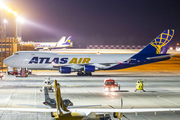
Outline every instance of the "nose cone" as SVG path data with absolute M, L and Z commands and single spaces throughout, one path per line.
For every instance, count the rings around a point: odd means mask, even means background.
M 7 65 L 8 58 L 7 58 L 3 60 L 3 63 Z
M 3 60 L 3 63 L 9 66 L 12 66 L 13 60 L 12 62 L 12 57 L 11 56 Z

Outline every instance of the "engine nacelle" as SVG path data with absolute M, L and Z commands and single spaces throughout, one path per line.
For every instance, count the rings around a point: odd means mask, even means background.
M 60 67 L 59 72 L 62 73 L 71 73 L 71 67 Z
M 95 66 L 87 65 L 85 65 L 84 68 L 84 72 L 94 72 L 95 70 Z

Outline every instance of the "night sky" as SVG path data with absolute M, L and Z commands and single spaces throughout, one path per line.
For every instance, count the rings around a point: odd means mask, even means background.
M 171 44 L 174 45 L 178 42 L 180 42 L 180 0 L 4 0 L 4 3 L 15 11 L 17 11 L 19 15 L 26 19 L 23 25 L 22 30 L 23 28 L 22 36 L 24 41 L 45 41 L 54 42 L 58 41 L 61 36 L 72 36 L 73 44 L 75 48 L 79 47 L 84 48 L 88 45 L 108 45 L 106 44 L 115 45 L 146 45 L 157 36 L 166 29 L 176 29 L 175 35 Z

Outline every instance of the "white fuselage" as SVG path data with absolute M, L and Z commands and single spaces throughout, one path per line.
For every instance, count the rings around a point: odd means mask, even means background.
M 67 66 L 72 68 L 73 69 L 78 69 L 83 68 L 83 65 L 87 64 L 95 66 L 98 68 L 106 68 L 106 69 L 123 62 L 130 58 L 133 54 L 61 54 L 45 52 L 33 51 L 20 51 L 22 52 L 18 52 L 11 56 L 5 59 L 4 62 L 6 65 L 18 68 L 26 68 L 34 70 L 43 70 L 47 69 L 51 70 L 60 69 L 53 66 Z
M 35 42 L 34 44 L 35 48 L 43 48 L 47 47 L 48 48 L 55 47 L 57 43 L 58 42 Z

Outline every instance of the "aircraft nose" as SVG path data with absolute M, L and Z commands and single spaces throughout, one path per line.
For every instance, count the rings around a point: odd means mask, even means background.
M 3 63 L 9 66 L 11 66 L 12 60 L 10 58 L 12 57 L 9 57 L 5 59 L 4 58 Z

